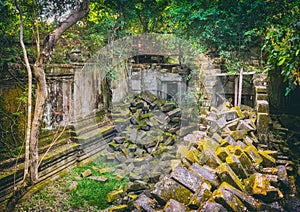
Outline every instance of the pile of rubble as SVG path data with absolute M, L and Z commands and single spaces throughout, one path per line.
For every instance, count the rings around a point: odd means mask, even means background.
M 118 167 L 118 174 L 126 175 L 135 180 L 142 180 L 145 182 L 151 181 L 152 182 L 157 181 L 162 173 L 171 172 L 170 161 L 176 158 L 177 142 L 179 138 L 196 129 L 195 127 L 187 127 L 181 128 L 181 119 L 182 113 L 180 108 L 173 102 L 158 98 L 149 91 L 144 92 L 128 97 L 123 103 L 115 104 L 111 115 L 118 133 L 116 137 L 109 143 L 109 147 L 102 153 L 108 161 L 121 163 Z
M 265 150 L 258 147 L 259 142 L 255 134 L 256 128 L 256 113 L 248 109 L 243 111 L 238 107 L 230 107 L 223 105 L 222 109 L 212 109 L 206 116 L 202 115 L 201 129 L 185 136 L 182 142 L 186 144 L 177 146 L 177 159 L 171 159 L 171 172 L 166 171 L 153 186 L 147 182 L 140 179 L 133 179 L 126 187 L 108 194 L 108 200 L 117 204 L 108 210 L 113 211 L 155 211 L 159 210 L 168 211 L 189 211 L 193 210 L 204 211 L 271 211 L 298 210 L 291 205 L 285 204 L 293 194 L 294 181 L 289 176 L 285 165 L 277 164 L 275 151 Z

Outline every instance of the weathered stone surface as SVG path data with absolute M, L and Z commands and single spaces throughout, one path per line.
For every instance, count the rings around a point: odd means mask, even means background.
M 211 191 L 211 185 L 205 182 L 203 183 L 202 183 L 197 191 L 191 196 L 189 204 L 188 203 L 189 208 L 193 209 L 197 209 L 206 201 L 210 198 L 212 194 Z
M 91 176 L 87 178 L 100 182 L 106 182 L 107 180 L 107 178 L 100 176 Z
M 124 195 L 124 192 L 121 188 L 120 190 L 116 190 L 111 192 L 108 194 L 106 199 L 108 203 L 109 202 L 110 203 L 115 201 L 116 200 L 120 198 Z
M 78 186 L 78 182 L 76 181 L 72 181 L 68 188 L 69 191 L 76 190 Z
M 127 185 L 127 190 L 128 192 L 133 191 L 137 191 L 144 190 L 149 188 L 147 183 L 143 181 L 139 180 L 135 180 L 134 182 L 129 182 Z
M 230 192 L 239 198 L 247 208 L 250 211 L 256 211 L 259 206 L 259 202 L 251 196 L 250 196 L 244 193 L 246 192 L 241 192 L 241 191 L 237 189 L 225 182 L 224 182 L 220 185 L 219 189 L 220 188 L 224 189 Z
M 262 100 L 257 100 L 256 102 L 257 106 L 256 104 L 256 109 L 258 113 L 269 113 L 269 105 L 268 101 Z
M 179 108 L 177 108 L 171 111 L 167 112 L 167 115 L 171 118 L 176 117 L 180 117 L 181 115 L 181 109 Z
M 238 118 L 238 115 L 236 110 L 229 110 L 231 111 L 226 111 L 220 114 L 220 115 L 224 117 L 227 122 L 230 121 L 231 121 Z
M 91 175 L 92 175 L 92 171 L 89 169 L 86 170 L 81 173 L 82 178 L 83 177 L 87 177 Z
M 202 178 L 207 181 L 212 185 L 215 187 L 217 187 L 219 184 L 218 178 L 217 174 L 215 170 L 207 166 L 201 166 L 197 164 L 194 163 L 190 168 L 191 171 L 198 175 Z
M 226 162 L 231 168 L 234 172 L 240 179 L 244 179 L 248 177 L 248 174 L 245 168 L 240 161 L 237 156 L 233 155 L 229 155 L 226 159 Z
M 225 207 L 228 211 L 242 211 L 242 208 L 245 208 L 244 204 L 232 193 L 229 191 L 221 187 L 218 188 L 218 189 L 213 192 L 212 197 L 214 201 L 220 204 Z
M 259 155 L 261 156 L 263 161 L 262 162 L 263 166 L 267 167 L 271 167 L 275 166 L 276 163 L 276 159 L 269 155 L 268 155 L 266 151 L 258 151 Z
M 267 189 L 270 184 L 270 182 L 266 179 L 265 175 L 264 175 L 260 173 L 254 173 L 248 178 L 244 180 L 244 184 L 247 191 L 252 195 L 252 194 L 256 194 L 267 195 Z
M 285 188 L 289 188 L 290 186 L 289 180 L 286 168 L 284 165 L 281 165 L 277 166 L 278 173 L 277 171 L 278 180 L 283 184 Z
M 168 203 L 165 205 L 164 210 L 166 212 L 184 212 L 186 211 L 186 207 L 184 206 L 185 205 L 173 199 L 170 199 Z
M 237 176 L 229 166 L 228 164 L 224 163 L 223 163 L 217 168 L 217 172 L 219 177 L 221 181 L 226 182 L 233 186 L 242 191 L 244 190 L 242 182 L 241 182 Z
M 247 146 L 244 150 L 244 151 L 251 160 L 251 161 L 257 165 L 258 165 L 263 161 L 257 150 L 254 146 L 250 145 L 252 146 Z
M 199 187 L 202 181 L 202 178 L 191 172 L 187 169 L 184 167 L 180 165 L 178 165 L 171 174 L 171 177 L 189 189 L 194 192 L 199 189 Z
M 207 201 L 203 206 L 200 211 L 205 212 L 227 212 L 227 211 L 222 205 L 212 201 Z
M 150 212 L 154 212 L 156 211 L 155 208 L 157 204 L 157 202 L 155 200 L 151 199 L 145 195 L 143 193 L 142 195 L 138 197 L 139 198 L 134 201 L 134 205 L 136 209 L 142 209 L 143 211 Z
M 217 158 L 218 157 L 222 162 L 225 162 L 227 157 L 228 157 L 230 153 L 229 152 L 227 149 L 227 148 L 220 147 L 216 150 L 215 154 Z
M 116 206 L 113 206 L 108 209 L 108 212 L 124 212 L 128 211 L 128 206 L 126 205 L 120 205 Z
M 185 204 L 189 203 L 190 196 L 192 195 L 192 192 L 188 189 L 170 178 L 169 176 L 164 176 L 157 184 L 156 182 L 155 188 L 151 193 L 155 198 L 158 201 L 163 204 L 165 204 L 171 199 L 173 199 Z

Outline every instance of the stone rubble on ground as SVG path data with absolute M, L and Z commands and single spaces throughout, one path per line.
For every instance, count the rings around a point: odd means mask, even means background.
M 130 170 L 130 181 L 126 191 L 115 203 L 119 205 L 126 205 L 126 210 L 133 211 L 284 211 L 282 201 L 284 197 L 289 196 L 294 183 L 288 175 L 288 170 L 276 160 L 277 152 L 259 148 L 259 141 L 255 134 L 256 130 L 256 113 L 251 110 L 243 110 L 238 107 L 226 107 L 221 110 L 214 108 L 208 112 L 206 117 L 202 116 L 201 124 L 197 130 L 186 135 L 182 140 L 182 144 L 176 146 L 177 150 L 176 157 L 169 156 L 166 164 L 164 160 L 151 164 L 146 155 L 140 159 L 135 152 L 132 157 L 124 155 L 127 160 L 132 158 L 123 165 L 124 169 Z M 145 135 L 140 140 L 131 143 L 138 146 L 135 150 L 143 148 L 144 152 L 149 148 L 159 146 Z M 161 117 L 160 126 L 171 121 L 172 115 L 179 112 L 168 104 L 168 111 Z M 143 176 L 143 166 L 148 167 L 153 175 L 157 171 L 155 181 Z M 164 144 L 171 135 L 163 137 L 159 144 Z M 135 120 L 140 128 L 145 125 L 139 123 L 138 115 Z M 109 211 L 123 211 L 116 210 L 116 206 L 112 206 Z M 165 170 L 164 174 L 159 174 L 161 166 Z M 131 172 L 136 169 L 140 169 L 142 173 Z M 135 136 L 139 138 L 138 132 L 134 131 Z M 115 139 L 114 144 L 119 144 Z M 165 169 L 169 164 L 169 169 Z

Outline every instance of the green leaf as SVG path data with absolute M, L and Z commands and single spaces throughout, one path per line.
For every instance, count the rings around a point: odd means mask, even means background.
M 300 49 L 297 50 L 295 55 L 298 56 L 298 55 L 300 51 Z
M 281 58 L 277 65 L 280 66 L 285 62 L 286 58 L 284 57 L 282 58 Z

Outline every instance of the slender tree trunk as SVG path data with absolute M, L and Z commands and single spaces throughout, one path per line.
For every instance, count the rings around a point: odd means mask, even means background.
M 23 18 L 22 11 L 18 4 L 17 0 L 15 0 L 15 5 L 18 11 L 19 11 L 20 21 L 20 42 L 23 53 L 26 68 L 28 76 L 28 91 L 27 110 L 27 125 L 25 143 L 25 153 L 24 170 L 23 181 L 24 183 L 27 179 L 29 175 L 29 148 L 31 131 L 31 127 L 32 109 L 32 73 L 27 54 L 26 48 L 23 39 Z

